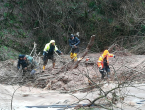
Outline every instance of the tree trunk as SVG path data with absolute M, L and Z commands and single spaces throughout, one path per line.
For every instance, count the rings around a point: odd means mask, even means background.
M 87 47 L 85 51 L 81 57 L 79 58 L 78 59 L 74 64 L 71 69 L 74 69 L 78 67 L 78 65 L 82 59 L 86 56 L 89 50 L 93 44 L 94 43 L 95 35 L 92 35 Z

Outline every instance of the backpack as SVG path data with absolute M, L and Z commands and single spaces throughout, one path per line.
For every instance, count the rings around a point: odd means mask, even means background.
M 31 62 L 31 65 L 33 61 L 33 57 L 29 55 L 26 55 L 26 57 L 30 64 Z

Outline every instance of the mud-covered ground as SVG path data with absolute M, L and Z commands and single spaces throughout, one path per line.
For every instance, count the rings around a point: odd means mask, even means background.
M 137 107 L 141 107 L 141 110 L 144 106 L 144 82 L 144 78 L 145 55 L 117 55 L 116 53 L 116 58 L 110 58 L 109 60 L 111 72 L 111 77 L 108 81 L 107 77 L 103 82 L 100 78 L 100 74 L 96 65 L 96 63 L 101 53 L 97 54 L 89 54 L 81 61 L 76 69 L 70 69 L 74 65 L 70 61 L 69 56 L 65 55 L 58 57 L 56 57 L 56 68 L 52 69 L 51 61 L 49 61 L 45 71 L 42 73 L 42 61 L 40 64 L 40 69 L 38 69 L 35 75 L 31 77 L 28 72 L 26 76 L 22 78 L 22 73 L 16 69 L 17 61 L 15 60 L 9 60 L 0 62 L 0 70 L 1 93 L 0 104 L 2 110 L 11 110 L 11 108 L 15 108 L 15 110 L 22 109 L 28 109 L 27 106 L 41 106 L 53 104 L 69 104 L 80 103 L 85 104 L 89 103 L 88 99 L 91 101 L 100 96 L 100 92 L 96 86 L 93 86 L 94 83 L 98 85 L 105 91 L 111 90 L 112 88 L 117 87 L 120 82 L 126 81 L 128 82 L 127 87 L 124 87 L 121 92 L 116 92 L 120 100 L 122 95 L 124 99 L 121 101 L 116 102 L 113 108 L 121 107 L 127 110 L 136 110 Z M 99 100 L 99 103 L 105 104 L 105 102 Z M 84 61 L 88 57 L 91 59 L 88 61 Z M 131 87 L 134 83 L 137 87 Z M 107 97 L 112 97 L 110 95 Z M 98 103 L 98 101 L 95 102 Z

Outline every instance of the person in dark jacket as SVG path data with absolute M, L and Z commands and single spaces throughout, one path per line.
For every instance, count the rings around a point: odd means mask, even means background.
M 31 71 L 33 69 L 33 75 L 35 73 L 36 69 L 38 69 L 39 66 L 37 62 L 33 60 L 33 57 L 29 55 L 22 55 L 20 54 L 18 58 L 18 62 L 17 67 L 19 70 L 21 65 L 22 67 L 22 69 L 24 73 L 22 74 L 25 75 L 25 72 L 29 70 Z M 31 75 L 32 73 L 32 72 L 30 73 Z M 35 71 L 34 72 L 34 70 L 35 70 Z
M 77 61 L 77 54 L 79 51 L 78 44 L 79 46 L 80 40 L 72 34 L 71 35 L 69 40 L 69 44 L 71 47 L 71 51 L 70 58 L 74 60 L 72 61 Z
M 44 55 L 43 60 L 43 72 L 45 69 L 46 64 L 47 66 L 48 59 L 51 59 L 52 60 L 53 68 L 55 67 L 55 60 L 53 55 L 55 50 L 58 54 L 62 54 L 63 53 L 59 50 L 58 49 L 55 44 L 55 42 L 56 41 L 52 40 L 50 42 L 46 44 L 44 49 L 43 52 L 43 57 Z
M 27 64 L 25 55 L 20 55 L 19 54 L 17 67 L 19 70 L 21 65 L 22 67 L 22 69 L 26 70 L 27 69 L 27 65 L 29 64 Z

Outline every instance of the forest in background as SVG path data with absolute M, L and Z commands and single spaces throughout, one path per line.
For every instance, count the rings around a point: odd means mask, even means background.
M 80 34 L 79 38 L 81 41 L 80 45 L 80 49 L 85 49 L 89 40 L 91 35 L 96 35 L 95 42 L 91 50 L 91 52 L 97 53 L 103 51 L 105 47 L 109 46 L 115 43 L 135 54 L 144 54 L 145 46 L 144 47 L 145 42 L 144 38 L 145 30 L 145 4 L 144 0 L 136 0 L 138 1 L 132 0 L 0 0 L 0 56 L 0 60 L 5 60 L 10 58 L 13 59 L 17 58 L 18 54 L 26 54 L 30 53 L 33 47 L 33 43 L 36 41 L 38 49 L 37 51 L 42 53 L 44 47 L 46 43 L 48 43 L 51 39 L 55 39 L 57 47 L 65 54 L 69 54 L 70 48 L 68 44 L 68 40 L 71 33 L 75 34 L 75 33 L 79 32 Z
M 102 108 L 111 110 L 115 109 L 123 109 L 124 105 L 136 109 L 144 108 L 144 91 L 143 87 L 145 83 L 145 68 L 145 59 L 144 52 L 145 48 L 144 31 L 145 31 L 144 12 L 145 4 L 143 0 L 90 0 L 0 0 L 0 68 L 1 66 L 0 77 L 1 85 L 12 85 L 12 88 L 2 89 L 1 93 L 2 93 L 0 105 L 2 105 L 1 109 L 11 108 L 11 110 L 17 105 L 14 101 L 18 102 L 18 105 L 21 106 L 20 101 L 14 98 L 22 99 L 25 103 L 21 104 L 26 107 L 26 101 L 31 101 L 31 105 L 37 105 L 38 101 L 36 104 L 32 103 L 37 98 L 41 99 L 39 105 L 57 104 L 57 102 L 48 102 L 52 98 L 47 98 L 45 93 L 43 93 L 44 97 L 40 94 L 36 97 L 36 92 L 33 98 L 32 96 L 32 88 L 30 91 L 30 87 L 39 88 L 46 90 L 52 90 L 71 95 L 77 99 L 77 103 L 84 101 L 90 102 L 87 106 L 95 105 Z M 46 71 L 42 72 L 42 68 L 43 62 L 40 55 L 39 57 L 33 57 L 36 62 L 39 62 L 39 68 L 36 69 L 36 73 L 32 76 L 29 70 L 24 77 L 22 75 L 23 71 L 16 68 L 18 54 L 31 54 L 35 41 L 37 44 L 37 52 L 41 52 L 41 56 L 44 46 L 52 39 L 55 40 L 58 47 L 64 54 L 56 58 L 56 68 L 52 69 L 52 63 L 48 63 L 46 67 Z M 104 49 L 109 46 L 109 48 L 116 57 L 109 60 L 111 72 L 110 78 L 105 77 L 105 79 L 101 81 L 101 76 L 96 62 Z M 68 44 L 68 40 L 71 33 L 75 34 L 78 32 L 80 33 L 79 38 L 81 40 L 80 47 L 79 60 L 75 63 L 70 61 L 69 54 L 70 48 Z M 28 86 L 30 94 L 25 91 L 21 92 L 21 97 L 17 90 L 20 90 L 22 86 Z M 76 92 L 82 93 L 86 93 L 85 97 L 73 96 Z M 16 90 L 14 85 L 20 86 Z M 136 89 L 129 90 L 130 86 Z M 27 99 L 30 95 L 32 101 Z M 64 100 L 61 104 L 66 104 Z M 89 41 L 91 41 L 88 46 L 87 45 Z M 128 100 L 129 96 L 132 98 Z M 116 50 L 112 47 L 115 46 Z M 86 59 L 90 58 L 87 62 Z M 90 36 L 93 38 L 90 40 Z M 15 95 L 18 93 L 18 97 Z M 90 95 L 92 97 L 86 97 Z M 68 104 L 71 104 L 67 100 Z M 33 52 L 35 53 L 35 48 Z M 45 97 L 47 101 L 44 100 Z M 70 101 L 72 101 L 71 97 Z

